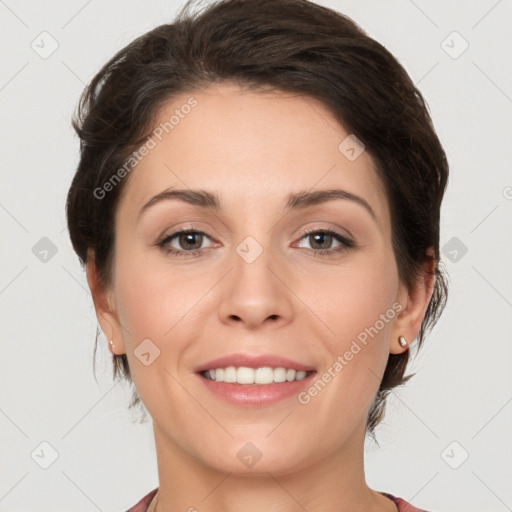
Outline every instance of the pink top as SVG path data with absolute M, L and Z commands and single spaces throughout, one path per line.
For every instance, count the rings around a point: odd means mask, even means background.
M 396 497 L 390 494 L 383 492 L 380 493 L 392 500 L 396 504 L 398 512 L 428 512 L 424 510 L 416 508 L 401 498 Z M 141 499 L 137 504 L 130 508 L 127 512 L 147 512 L 147 510 L 158 489 L 158 486 Z

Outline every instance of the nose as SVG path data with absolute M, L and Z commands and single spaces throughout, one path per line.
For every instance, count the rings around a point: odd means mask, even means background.
M 294 313 L 294 294 L 289 282 L 290 278 L 283 262 L 272 256 L 272 250 L 255 245 L 249 241 L 247 245 L 241 244 L 233 255 L 232 261 L 233 265 L 232 269 L 222 281 L 221 299 L 218 309 L 221 322 L 228 324 L 238 324 L 252 330 L 259 328 L 266 324 L 275 328 L 281 327 L 292 321 Z

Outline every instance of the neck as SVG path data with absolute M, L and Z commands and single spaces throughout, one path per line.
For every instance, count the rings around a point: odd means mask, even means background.
M 240 474 L 233 472 L 222 472 L 205 464 L 181 449 L 153 423 L 160 484 L 158 492 L 149 510 L 157 512 L 180 510 L 195 512 L 233 512 L 241 510 L 245 512 L 295 512 L 299 507 L 305 510 L 325 510 L 359 512 L 396 512 L 397 508 L 392 501 L 367 486 L 364 475 L 364 429 L 355 433 L 353 438 L 337 451 L 305 467 L 291 467 L 290 471 L 278 473 L 269 468 L 258 473 Z

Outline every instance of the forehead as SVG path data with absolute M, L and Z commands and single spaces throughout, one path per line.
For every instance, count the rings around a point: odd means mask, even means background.
M 374 161 L 368 152 L 364 151 L 354 159 L 354 152 L 346 153 L 347 146 L 352 145 L 358 153 L 363 148 L 353 144 L 351 136 L 323 104 L 315 99 L 290 93 L 249 91 L 232 84 L 215 84 L 202 91 L 177 96 L 163 106 L 156 117 L 151 138 L 151 148 L 131 172 L 120 202 L 118 214 L 134 216 L 150 198 L 169 187 L 203 189 L 218 193 L 223 207 L 235 207 L 270 208 L 273 203 L 280 207 L 290 191 L 340 188 L 363 197 L 370 203 L 376 214 L 383 230 L 389 222 L 387 201 L 383 185 L 376 171 Z

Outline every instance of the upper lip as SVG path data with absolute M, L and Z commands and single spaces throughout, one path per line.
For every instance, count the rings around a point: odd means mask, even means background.
M 294 369 L 300 371 L 314 371 L 313 367 L 300 363 L 285 357 L 271 354 L 265 354 L 255 355 L 239 353 L 235 353 L 217 358 L 209 361 L 196 367 L 195 372 L 200 373 L 207 370 L 219 368 L 225 368 L 230 366 L 255 368 L 268 367 L 276 368 L 281 367 L 288 369 Z

